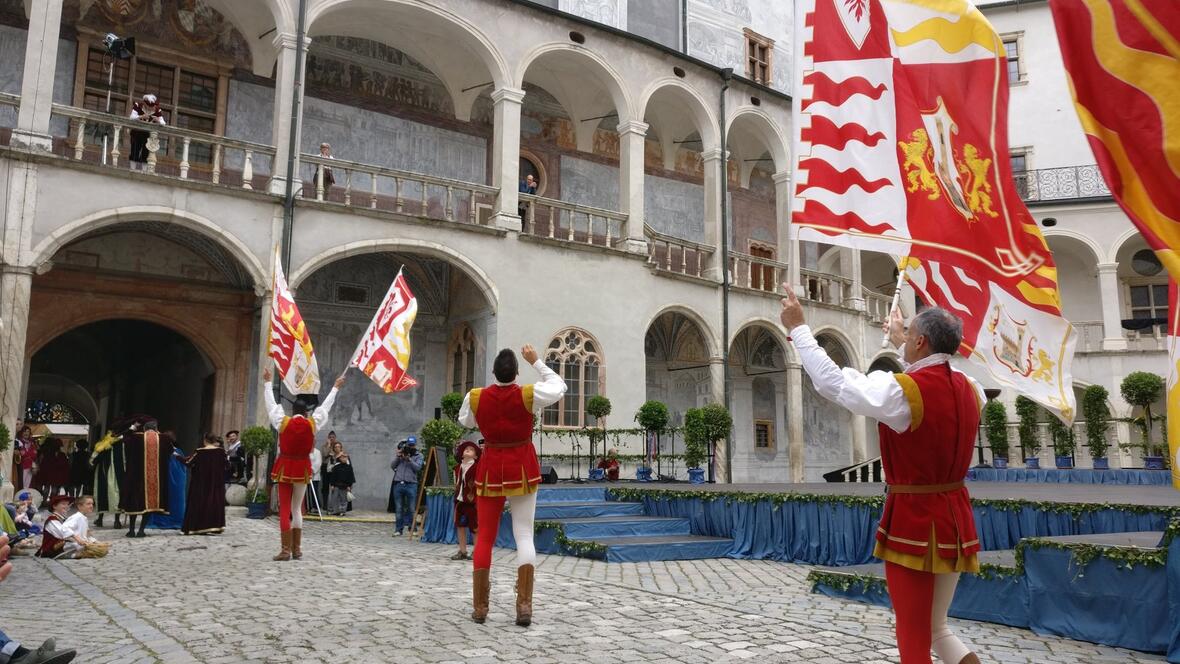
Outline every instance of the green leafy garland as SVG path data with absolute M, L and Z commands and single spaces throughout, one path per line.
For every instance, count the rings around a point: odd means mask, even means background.
M 770 502 L 776 507 L 786 503 L 796 503 L 811 502 L 827 504 L 839 504 L 852 507 L 862 507 L 879 508 L 884 505 L 884 496 L 855 496 L 835 494 L 818 494 L 787 492 L 760 492 L 754 493 L 729 491 L 677 490 L 642 488 L 612 487 L 606 491 L 617 500 L 625 502 L 639 502 L 647 498 L 659 500 L 697 499 L 709 502 L 721 500 L 732 503 L 745 503 Z
M 577 557 L 601 559 L 605 558 L 607 547 L 595 542 L 569 539 L 566 535 L 563 524 L 552 521 L 537 521 L 534 525 L 534 532 L 539 533 L 547 528 L 555 531 L 555 541 L 562 550 L 570 553 Z
M 1076 579 L 1084 576 L 1084 570 L 1091 562 L 1100 557 L 1110 560 L 1120 569 L 1130 570 L 1137 566 L 1144 566 L 1150 568 L 1161 568 L 1166 566 L 1168 554 L 1167 547 L 1146 549 L 1141 548 L 1081 543 L 1065 543 L 1039 538 L 1025 538 L 1018 543 L 1015 551 L 1017 568 L 1022 574 L 1024 569 L 1024 558 L 1026 550 L 1052 549 L 1069 552 L 1071 564 L 1077 569 Z
M 821 585 L 832 588 L 840 592 L 845 593 L 855 590 L 865 593 L 878 593 L 887 594 L 887 587 L 885 579 L 877 576 L 862 574 L 837 572 L 818 570 L 813 570 L 808 574 L 807 581 L 811 586 L 811 592 L 815 592 L 817 587 Z

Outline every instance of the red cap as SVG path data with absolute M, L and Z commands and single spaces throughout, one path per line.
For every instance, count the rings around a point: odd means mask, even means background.
M 462 461 L 465 448 L 470 447 L 474 448 L 476 452 L 476 459 L 481 455 L 481 450 L 478 444 L 473 441 L 468 440 L 460 442 L 455 450 L 455 455 L 458 460 Z
M 60 494 L 49 497 L 49 503 L 52 508 L 61 502 L 68 502 L 72 503 L 74 499 L 70 496 L 63 494 Z

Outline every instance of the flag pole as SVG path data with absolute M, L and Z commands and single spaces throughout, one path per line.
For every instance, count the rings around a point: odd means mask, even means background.
M 899 263 L 898 268 L 898 279 L 895 286 L 895 290 L 890 308 L 887 314 L 885 330 L 883 336 L 880 347 L 884 349 L 888 347 L 890 339 L 889 323 L 891 319 L 893 311 L 899 309 L 901 289 L 904 283 L 905 276 L 905 272 L 903 267 L 908 257 L 904 257 Z

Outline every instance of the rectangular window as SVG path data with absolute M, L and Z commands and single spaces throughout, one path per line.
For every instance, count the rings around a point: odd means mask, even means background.
M 1161 284 L 1139 284 L 1130 286 L 1130 306 L 1132 319 L 1167 319 L 1168 313 L 1168 290 L 1167 283 Z
M 1010 150 L 1009 158 L 1014 180 L 1018 193 L 1022 199 L 1028 200 L 1035 183 L 1029 182 L 1035 175 L 1029 171 L 1029 154 L 1026 148 L 1019 148 Z
M 744 29 L 746 44 L 746 76 L 755 82 L 765 85 L 770 85 L 772 74 L 772 61 L 774 41 L 749 29 Z
M 768 420 L 756 420 L 754 434 L 756 449 L 772 449 L 774 446 L 773 423 Z
M 1015 85 L 1026 81 L 1026 77 L 1024 73 L 1024 64 L 1022 61 L 1022 45 L 1023 37 L 1022 33 L 1015 33 L 1001 36 L 1005 52 L 1009 85 Z

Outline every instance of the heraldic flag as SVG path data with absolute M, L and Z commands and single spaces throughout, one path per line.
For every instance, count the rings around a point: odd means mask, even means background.
M 273 294 L 272 300 L 269 336 L 269 355 L 273 359 L 282 382 L 292 394 L 318 393 L 321 385 L 317 363 L 309 334 L 288 286 L 282 267 L 279 249 L 275 248 Z
M 410 330 L 417 313 L 417 302 L 400 269 L 356 350 L 349 366 L 355 366 L 368 376 L 387 393 L 397 392 L 416 386 L 418 382 L 406 373 L 409 363 L 411 349 Z
M 1076 332 L 1061 315 L 1056 269 L 1048 246 L 1016 190 L 1008 158 L 1007 125 L 1008 90 L 1006 58 L 1001 40 L 982 14 L 965 0 L 799 0 L 796 17 L 801 51 L 795 124 L 796 188 L 791 215 L 799 238 L 901 255 L 906 276 L 927 303 L 947 308 L 965 321 L 961 353 L 986 369 L 998 381 L 1014 387 L 1069 423 L 1075 409 L 1071 368 Z
M 1180 279 L 1180 14 L 1176 0 L 1051 0 L 1050 4 L 1079 119 L 1109 189 L 1170 274 L 1169 357 L 1167 400 L 1168 433 L 1174 487 L 1180 489 L 1180 389 L 1176 382 L 1180 355 L 1176 340 L 1180 328 L 1175 297 L 1176 280 Z

